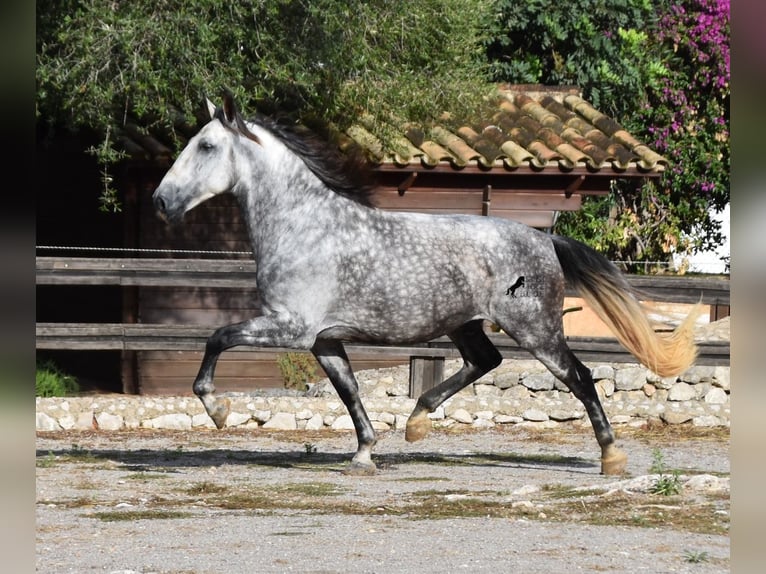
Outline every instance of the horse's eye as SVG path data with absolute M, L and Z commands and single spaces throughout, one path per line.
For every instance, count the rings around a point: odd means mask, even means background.
M 209 151 L 213 149 L 214 145 L 208 141 L 206 140 L 202 140 L 199 144 L 200 149 L 204 151 Z

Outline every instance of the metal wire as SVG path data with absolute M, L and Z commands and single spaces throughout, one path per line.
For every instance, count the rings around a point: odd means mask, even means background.
M 220 255 L 239 255 L 252 256 L 252 251 L 232 251 L 196 250 L 174 249 L 156 249 L 136 248 L 112 247 L 65 246 L 49 245 L 40 245 L 35 248 L 41 250 L 71 250 L 97 252 L 121 252 L 144 253 L 181 254 Z
M 253 256 L 251 251 L 202 250 L 170 249 L 152 249 L 142 248 L 108 247 L 74 246 L 42 245 L 38 245 L 35 249 L 42 250 L 71 250 L 95 252 L 122 252 L 145 253 L 168 254 L 177 254 L 218 255 L 232 255 Z M 619 265 L 645 265 L 672 266 L 675 264 L 671 261 L 631 261 L 613 260 L 612 263 Z

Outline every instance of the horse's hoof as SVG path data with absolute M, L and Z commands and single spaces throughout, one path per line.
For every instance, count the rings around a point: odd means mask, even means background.
M 601 462 L 601 473 L 605 475 L 619 475 L 625 473 L 628 458 L 626 454 L 617 449 L 612 449 L 607 457 L 602 457 Z
M 431 429 L 431 423 L 425 414 L 421 415 L 411 415 L 406 425 L 405 432 L 405 440 L 408 442 L 415 442 L 424 438 Z
M 225 398 L 221 399 L 218 399 L 212 411 L 209 415 L 218 429 L 222 429 L 224 427 L 230 411 L 231 404 L 229 398 Z
M 347 467 L 343 469 L 342 473 L 346 475 L 359 476 L 370 476 L 376 474 L 376 465 L 371 462 L 367 463 L 363 463 L 352 461 Z

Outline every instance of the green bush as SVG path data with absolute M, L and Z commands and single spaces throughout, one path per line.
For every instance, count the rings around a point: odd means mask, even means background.
M 38 362 L 36 370 L 36 396 L 41 397 L 59 397 L 71 395 L 79 391 L 79 385 L 75 377 L 66 374 L 51 361 L 49 361 Z
M 307 353 L 288 352 L 277 357 L 277 364 L 283 379 L 285 388 L 301 391 L 307 391 L 309 383 L 317 382 L 321 378 L 318 373 L 318 365 L 313 356 Z

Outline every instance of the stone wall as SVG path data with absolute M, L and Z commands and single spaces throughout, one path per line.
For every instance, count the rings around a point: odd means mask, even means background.
M 679 377 L 660 378 L 636 364 L 590 364 L 602 403 L 613 425 L 642 425 L 652 418 L 670 424 L 688 423 L 698 426 L 730 426 L 730 367 L 694 366 Z M 513 424 L 547 427 L 566 422 L 590 424 L 582 404 L 538 362 L 533 360 L 509 360 L 447 401 L 431 415 L 435 426 L 463 425 L 477 427 Z M 40 431 L 100 429 L 104 431 L 136 428 L 189 430 L 200 427 L 215 427 L 199 401 L 190 391 L 187 396 L 163 397 L 124 395 L 97 395 L 60 398 L 36 398 L 36 429 Z M 352 430 L 353 426 L 345 408 L 328 381 L 324 379 L 304 394 L 268 390 L 231 394 L 232 411 L 227 421 L 229 427 L 301 430 L 325 429 Z M 363 402 L 373 424 L 379 430 L 402 429 L 415 404 L 408 396 L 408 366 L 357 373 Z M 459 368 L 459 360 L 452 360 L 445 363 L 445 375 Z

